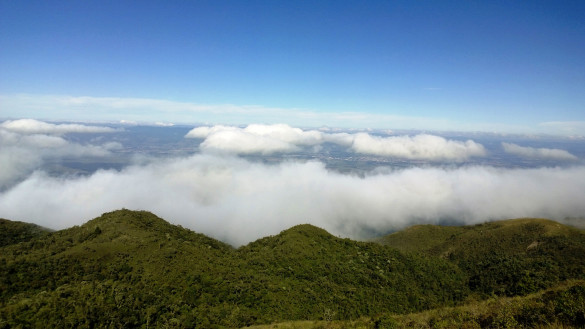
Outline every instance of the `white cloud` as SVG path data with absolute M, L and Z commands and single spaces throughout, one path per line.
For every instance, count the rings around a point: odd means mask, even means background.
M 202 138 L 206 139 L 200 145 L 201 150 L 209 152 L 225 152 L 239 154 L 269 154 L 277 152 L 289 152 L 298 151 L 300 146 L 316 145 L 321 143 L 323 138 L 321 132 L 313 130 L 306 131 L 283 124 L 267 125 L 253 124 L 243 128 L 227 126 L 197 127 L 188 132 L 185 137 L 190 138 Z
M 28 176 L 32 172 L 41 167 L 44 162 L 49 159 L 58 159 L 64 157 L 102 157 L 110 155 L 110 151 L 121 147 L 120 143 L 112 142 L 101 145 L 94 145 L 90 144 L 84 145 L 68 141 L 60 135 L 70 132 L 82 132 L 86 133 L 101 132 L 110 132 L 111 128 L 80 125 L 56 125 L 34 120 L 17 120 L 13 121 L 6 121 L 0 124 L 0 169 L 0 190 L 5 189 Z
M 203 126 L 195 128 L 189 131 L 185 136 L 187 138 L 206 138 L 215 133 L 216 133 L 224 131 L 240 131 L 241 129 L 242 128 L 228 126 L 218 125 L 211 127 Z
M 3 146 L 1 151 L 0 149 L 0 169 L 0 191 L 27 177 L 27 175 L 42 164 L 42 157 L 41 157 L 27 149 L 15 148 Z
M 138 124 L 139 123 L 135 121 L 121 120 L 120 119 L 119 124 L 131 126 L 137 126 Z
M 225 131 L 235 131 L 248 133 L 248 134 L 272 139 L 297 145 L 315 145 L 321 143 L 323 139 L 323 135 L 321 132 L 314 130 L 305 131 L 299 128 L 294 128 L 285 124 L 275 124 L 271 125 L 257 124 L 251 124 L 244 128 L 220 125 L 209 127 L 204 126 L 195 128 L 188 132 L 185 137 L 190 138 L 206 138 L 214 134 Z
M 362 178 L 328 171 L 321 162 L 300 163 L 290 162 L 274 165 L 249 162 L 239 158 L 200 154 L 191 157 L 154 162 L 147 165 L 129 167 L 121 171 L 99 171 L 90 176 L 66 179 L 48 177 L 39 171 L 11 189 L 0 194 L 0 217 L 29 221 L 53 228 L 63 228 L 80 224 L 104 212 L 119 208 L 142 209 L 152 211 L 173 223 L 216 237 L 233 244 L 240 245 L 300 223 L 309 223 L 322 227 L 335 234 L 361 239 L 365 232 L 373 229 L 380 232 L 420 223 L 436 223 L 442 220 L 451 220 L 471 224 L 488 220 L 521 217 L 545 217 L 560 220 L 566 217 L 583 217 L 585 213 L 585 167 L 525 169 L 518 170 L 483 167 L 465 167 L 456 169 L 418 168 L 372 173 Z
M 265 125 L 257 124 L 251 124 L 244 129 L 244 131 L 256 135 L 279 140 L 297 145 L 313 145 L 320 144 L 323 139 L 322 133 L 315 130 L 304 131 L 299 128 L 294 128 L 284 124 Z
M 343 133 L 332 133 L 330 134 L 324 134 L 324 141 L 332 143 L 341 145 L 350 148 L 354 142 L 355 134 Z
M 316 146 L 326 142 L 338 144 L 343 146 L 356 153 L 412 159 L 461 161 L 474 156 L 484 156 L 486 152 L 483 146 L 470 140 L 463 142 L 446 139 L 442 137 L 430 135 L 380 137 L 371 135 L 367 133 L 330 133 L 314 130 L 305 131 L 299 128 L 294 128 L 284 124 L 268 125 L 261 125 L 255 124 L 242 128 L 227 126 L 199 127 L 193 129 L 184 137 L 205 139 L 199 147 L 204 151 L 219 151 L 240 154 L 286 152 L 298 151 L 301 146 Z
M 540 148 L 526 147 L 511 143 L 507 143 L 503 142 L 502 146 L 505 152 L 519 156 L 523 157 L 532 158 L 546 159 L 565 160 L 577 160 L 579 158 L 565 150 L 560 149 Z
M 200 150 L 208 152 L 225 152 L 237 154 L 270 154 L 278 152 L 291 152 L 300 150 L 297 146 L 291 143 L 268 137 L 258 135 L 241 130 L 223 130 L 209 135 L 200 145 Z
M 54 124 L 31 119 L 20 119 L 18 120 L 8 120 L 0 123 L 0 128 L 5 130 L 22 134 L 53 134 L 60 135 L 68 133 L 104 133 L 115 132 L 116 130 L 110 127 L 92 126 L 77 124 Z
M 381 137 L 374 136 L 364 133 L 359 133 L 355 135 L 351 148 L 358 153 L 414 159 L 445 160 L 451 160 L 460 161 L 475 156 L 483 156 L 487 153 L 482 145 L 470 140 L 463 142 L 451 140 L 438 136 L 424 134 L 413 136 L 403 136 Z
M 155 126 L 166 127 L 170 127 L 174 126 L 174 123 L 162 122 L 154 122 Z

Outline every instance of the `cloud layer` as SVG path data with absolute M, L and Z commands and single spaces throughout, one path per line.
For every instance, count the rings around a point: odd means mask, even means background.
M 570 160 L 572 161 L 577 160 L 579 158 L 565 150 L 560 149 L 540 148 L 526 147 L 511 143 L 502 143 L 502 146 L 505 152 L 511 154 L 516 155 L 522 157 L 542 159 L 565 160 Z
M 286 125 L 250 125 L 244 128 L 229 126 L 198 127 L 190 131 L 186 137 L 203 139 L 200 145 L 201 153 L 189 157 L 161 159 L 150 158 L 120 170 L 99 170 L 88 176 L 53 177 L 42 170 L 47 161 L 68 158 L 106 157 L 122 145 L 117 143 L 81 144 L 68 141 L 68 133 L 110 133 L 112 128 L 73 124 L 58 125 L 34 120 L 16 120 L 0 123 L 0 217 L 31 222 L 57 229 L 78 225 L 105 212 L 120 208 L 141 209 L 152 211 L 170 221 L 236 245 L 240 245 L 300 223 L 309 223 L 322 227 L 335 234 L 355 238 L 366 238 L 370 232 L 385 232 L 414 224 L 443 222 L 472 224 L 488 220 L 519 217 L 545 217 L 560 220 L 570 217 L 585 217 L 585 165 L 561 168 L 508 169 L 479 166 L 466 166 L 448 169 L 440 167 L 416 168 L 396 170 L 385 168 L 369 171 L 357 176 L 330 171 L 322 162 L 285 162 L 269 165 L 238 158 L 237 154 L 266 154 L 302 151 L 316 151 L 326 143 L 338 145 L 353 153 L 409 159 L 452 162 L 485 155 L 485 147 L 471 140 L 461 141 L 425 134 L 410 136 L 378 136 L 363 132 L 335 133 L 330 130 L 304 130 Z M 504 150 L 522 156 L 535 156 L 559 159 L 573 159 L 573 155 L 563 150 L 530 148 L 503 143 Z
M 32 119 L 21 119 L 17 120 L 8 120 L 0 123 L 0 129 L 21 134 L 43 134 L 62 135 L 68 133 L 108 133 L 116 131 L 115 129 L 108 127 L 83 125 L 79 124 L 54 124 Z
M 475 156 L 483 156 L 487 153 L 482 145 L 471 140 L 463 141 L 448 140 L 443 137 L 425 134 L 413 136 L 391 136 L 387 137 L 373 136 L 367 133 L 328 133 L 315 130 L 306 131 L 283 124 L 271 125 L 264 125 L 254 124 L 243 128 L 228 126 L 198 127 L 187 133 L 186 138 L 204 138 L 199 149 L 210 152 L 220 152 L 238 154 L 250 154 L 254 153 L 267 154 L 279 152 L 296 152 L 302 147 L 319 145 L 326 142 L 342 145 L 352 152 L 369 155 L 394 157 L 409 159 L 462 161 Z
M 240 245 L 300 223 L 311 223 L 324 228 L 335 234 L 361 239 L 372 231 L 383 232 L 419 223 L 437 223 L 444 220 L 470 224 L 496 219 L 520 217 L 545 217 L 560 220 L 566 217 L 585 216 L 585 167 L 525 169 L 497 169 L 489 167 L 464 167 L 456 169 L 426 168 L 380 171 L 361 177 L 329 172 L 321 162 L 287 162 L 276 165 L 253 163 L 236 157 L 200 154 L 192 157 L 153 162 L 147 165 L 132 166 L 120 171 L 99 171 L 90 176 L 66 179 L 49 177 L 38 171 L 16 186 L 0 194 L 0 215 L 10 219 L 32 221 L 48 227 L 63 228 L 79 224 L 104 212 L 120 208 L 143 209 L 152 211 L 172 222 L 215 237 L 235 245 Z

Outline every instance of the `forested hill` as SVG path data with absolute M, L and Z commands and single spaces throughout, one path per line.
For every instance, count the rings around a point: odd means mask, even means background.
M 237 249 L 214 239 L 171 224 L 148 212 L 120 210 L 105 214 L 82 225 L 60 231 L 36 233 L 0 247 L 0 328 L 25 327 L 116 327 L 133 328 L 180 327 L 191 328 L 236 327 L 289 320 L 345 320 L 389 314 L 403 314 L 462 303 L 470 298 L 482 298 L 490 293 L 511 295 L 532 292 L 570 278 L 584 278 L 583 261 L 574 260 L 575 253 L 585 251 L 582 232 L 566 228 L 559 234 L 543 231 L 539 223 L 516 231 L 522 236 L 527 229 L 527 237 L 513 239 L 536 240 L 536 247 L 519 247 L 508 253 L 505 243 L 490 243 L 482 245 L 493 247 L 507 271 L 528 287 L 523 289 L 502 287 L 500 282 L 477 279 L 477 268 L 496 265 L 491 263 L 474 265 L 470 247 L 476 244 L 465 235 L 431 234 L 440 238 L 420 249 L 410 246 L 404 251 L 378 243 L 338 238 L 319 228 L 309 225 L 298 225 L 273 236 L 260 239 Z M 537 265 L 550 270 L 553 275 L 545 275 L 537 270 Z M 568 257 L 572 264 L 555 261 L 555 257 Z M 392 244 L 395 237 L 388 236 L 382 242 Z M 458 228 L 463 232 L 477 228 Z M 507 234 L 493 234 L 500 238 Z
M 492 251 L 496 249 L 513 252 L 520 252 L 537 247 L 531 243 L 551 237 L 560 237 L 582 239 L 585 231 L 550 220 L 533 218 L 503 220 L 468 226 L 454 226 L 420 225 L 413 226 L 401 231 L 384 236 L 375 241 L 385 245 L 391 246 L 403 251 L 416 251 L 438 256 L 444 255 L 450 252 L 467 250 L 476 253 L 482 249 Z M 482 248 L 468 248 L 474 245 Z
M 5 219 L 0 218 L 0 247 L 6 246 L 11 244 L 15 244 L 21 242 L 27 241 L 43 234 L 52 231 L 34 224 L 26 223 L 17 221 L 13 221 Z
M 447 226 L 419 225 L 379 238 L 377 242 L 409 253 L 422 254 L 432 257 L 437 257 L 448 260 L 466 272 L 469 278 L 469 286 L 472 291 L 488 296 L 492 294 L 513 296 L 522 295 L 543 289 L 570 278 L 585 278 L 585 231 L 549 220 L 524 218 L 520 219 L 505 220 L 470 226 Z
M 461 285 L 465 275 L 447 261 L 403 254 L 395 249 L 376 244 L 337 238 L 318 228 L 308 225 L 297 226 L 272 237 L 264 238 L 239 249 L 235 249 L 221 242 L 168 223 L 150 213 L 121 210 L 105 214 L 81 226 L 55 232 L 2 248 L 0 259 L 2 323 L 25 323 L 49 326 L 65 323 L 69 326 L 91 326 L 114 322 L 121 327 L 138 327 L 145 324 L 181 323 L 188 327 L 196 325 L 202 327 L 221 325 L 233 327 L 286 319 L 314 319 L 323 317 L 350 318 L 386 312 L 407 312 L 454 304 L 463 300 L 466 294 Z

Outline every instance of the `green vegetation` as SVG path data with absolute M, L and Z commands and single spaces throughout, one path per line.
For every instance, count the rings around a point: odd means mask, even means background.
M 33 224 L 9 220 L 0 218 L 0 247 L 27 241 L 31 240 L 33 238 L 49 232 L 51 231 L 49 230 Z
M 526 295 L 555 285 L 569 279 L 581 279 L 585 277 L 585 231 L 563 225 L 553 221 L 542 219 L 516 219 L 463 227 L 445 227 L 426 225 L 413 227 L 378 239 L 379 243 L 410 253 L 442 258 L 451 262 L 468 274 L 468 289 L 485 299 L 491 295 L 506 296 Z
M 576 326 L 581 325 L 585 285 L 581 280 L 562 284 L 568 279 L 585 279 L 583 259 L 585 239 L 583 232 L 549 221 L 533 220 L 501 222 L 471 227 L 420 227 L 384 237 L 380 243 L 362 242 L 338 238 L 319 228 L 309 225 L 299 225 L 273 236 L 264 238 L 237 249 L 218 241 L 167 222 L 148 212 L 120 210 L 105 214 L 82 225 L 55 232 L 35 231 L 27 236 L 18 229 L 3 232 L 6 242 L 0 249 L 0 328 L 59 327 L 91 328 L 98 327 L 149 328 L 232 328 L 260 325 L 277 328 L 386 328 L 407 326 L 409 317 L 425 314 L 427 327 L 459 327 L 455 323 L 475 323 L 481 326 L 501 327 L 497 305 L 515 305 L 509 313 L 514 322 L 528 327 L 541 321 Z M 24 227 L 28 224 L 5 221 L 6 227 Z M 470 311 L 474 307 L 481 307 L 482 312 Z M 424 244 L 416 244 L 417 239 L 424 239 Z M 506 297 L 537 293 L 524 297 Z
M 440 308 L 422 312 L 402 315 L 390 314 L 382 314 L 372 318 L 363 318 L 351 321 L 307 321 L 285 322 L 268 325 L 261 325 L 249 327 L 253 329 L 325 329 L 357 328 L 364 329 L 399 328 L 562 328 L 583 328 L 585 324 L 585 281 L 576 281 L 566 282 L 558 287 L 523 297 L 499 297 L 455 307 Z

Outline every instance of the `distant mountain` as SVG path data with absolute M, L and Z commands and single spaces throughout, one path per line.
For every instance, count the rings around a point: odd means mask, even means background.
M 298 225 L 273 236 L 263 238 L 237 249 L 216 240 L 169 223 L 149 212 L 120 210 L 105 214 L 82 225 L 55 232 L 44 232 L 0 248 L 0 328 L 25 327 L 97 327 L 152 328 L 165 327 L 204 328 L 237 327 L 290 320 L 346 320 L 366 317 L 379 318 L 381 314 L 402 314 L 461 304 L 472 298 L 483 298 L 491 293 L 508 295 L 523 294 L 556 284 L 568 278 L 585 278 L 583 260 L 577 259 L 585 242 L 583 232 L 548 221 L 507 221 L 471 227 L 415 227 L 380 239 L 381 243 L 361 242 L 338 238 L 313 225 Z M 495 280 L 493 276 L 498 273 L 515 283 L 511 285 Z M 10 227 L 21 227 L 23 223 L 5 222 Z M 519 289 L 521 283 L 530 288 Z

